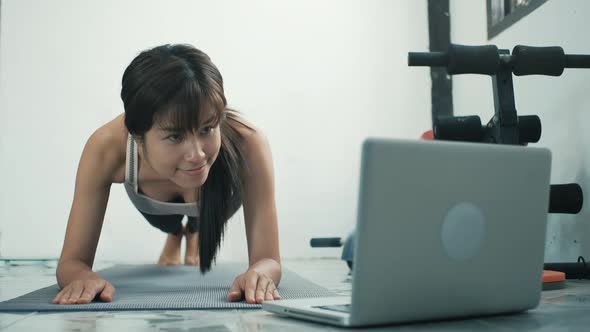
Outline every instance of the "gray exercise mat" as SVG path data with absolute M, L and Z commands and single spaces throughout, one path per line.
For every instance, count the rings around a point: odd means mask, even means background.
M 235 277 L 246 270 L 247 266 L 243 264 L 229 263 L 221 263 L 212 267 L 211 271 L 202 276 L 197 266 L 185 266 L 163 267 L 155 265 L 118 265 L 98 272 L 101 276 L 113 284 L 116 289 L 115 297 L 111 303 L 93 302 L 88 304 L 66 305 L 50 304 L 59 289 L 57 284 L 37 290 L 19 297 L 0 303 L 0 311 L 21 312 L 44 311 L 107 311 L 130 310 L 176 310 L 199 309 L 256 309 L 262 307 L 257 304 L 249 304 L 245 302 L 230 302 L 225 298 Z M 308 298 L 328 296 L 334 296 L 334 293 L 299 276 L 295 273 L 283 268 L 281 281 L 278 288 L 282 299 Z

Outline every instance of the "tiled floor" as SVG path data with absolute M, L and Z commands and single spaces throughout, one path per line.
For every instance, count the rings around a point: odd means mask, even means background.
M 148 311 L 126 312 L 90 312 L 10 314 L 0 312 L 0 330 L 5 331 L 135 331 L 325 331 L 338 330 L 337 328 L 280 317 L 260 310 L 197 310 L 193 311 Z M 590 330 L 590 281 L 568 281 L 566 289 L 543 292 L 543 298 L 539 307 L 524 314 L 397 326 L 372 328 L 371 331 L 430 331 L 485 330 L 584 331 Z M 0 268 L 0 302 L 55 283 L 55 262 L 48 263 L 29 263 L 22 265 L 3 264 Z M 287 260 L 283 263 L 286 267 L 315 282 L 342 295 L 350 294 L 350 286 L 347 267 L 342 261 L 334 259 Z M 100 263 L 94 268 L 99 269 L 112 265 L 108 263 Z

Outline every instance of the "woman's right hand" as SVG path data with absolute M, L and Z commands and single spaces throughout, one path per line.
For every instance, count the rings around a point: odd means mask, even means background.
M 53 304 L 84 304 L 92 302 L 96 298 L 104 302 L 111 302 L 115 293 L 115 288 L 107 281 L 99 277 L 97 278 L 79 280 L 75 280 L 62 289 L 52 301 Z

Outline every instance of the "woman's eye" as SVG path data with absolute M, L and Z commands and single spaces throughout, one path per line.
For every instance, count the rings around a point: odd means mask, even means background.
M 204 126 L 201 130 L 201 133 L 206 134 L 208 134 L 212 132 L 213 131 L 213 127 L 209 126 L 205 127 Z
M 181 136 L 176 134 L 172 134 L 174 135 L 170 135 L 166 137 L 166 139 L 172 142 L 177 142 L 181 140 Z

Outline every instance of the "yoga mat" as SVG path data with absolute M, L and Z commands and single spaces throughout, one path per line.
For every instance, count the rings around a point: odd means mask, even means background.
M 227 301 L 226 297 L 234 278 L 245 271 L 248 265 L 235 263 L 221 263 L 212 267 L 211 271 L 202 276 L 197 266 L 184 266 L 162 267 L 155 265 L 118 265 L 98 272 L 102 277 L 110 282 L 116 288 L 116 293 L 112 302 L 94 302 L 87 304 L 66 305 L 50 304 L 60 289 L 57 284 L 37 290 L 19 297 L 0 303 L 0 311 L 7 312 L 60 311 L 109 311 L 132 310 L 177 310 L 200 309 L 258 309 L 262 305 Z M 283 268 L 281 281 L 278 288 L 282 299 L 290 299 L 335 296 L 336 294 L 301 277 L 295 273 Z

